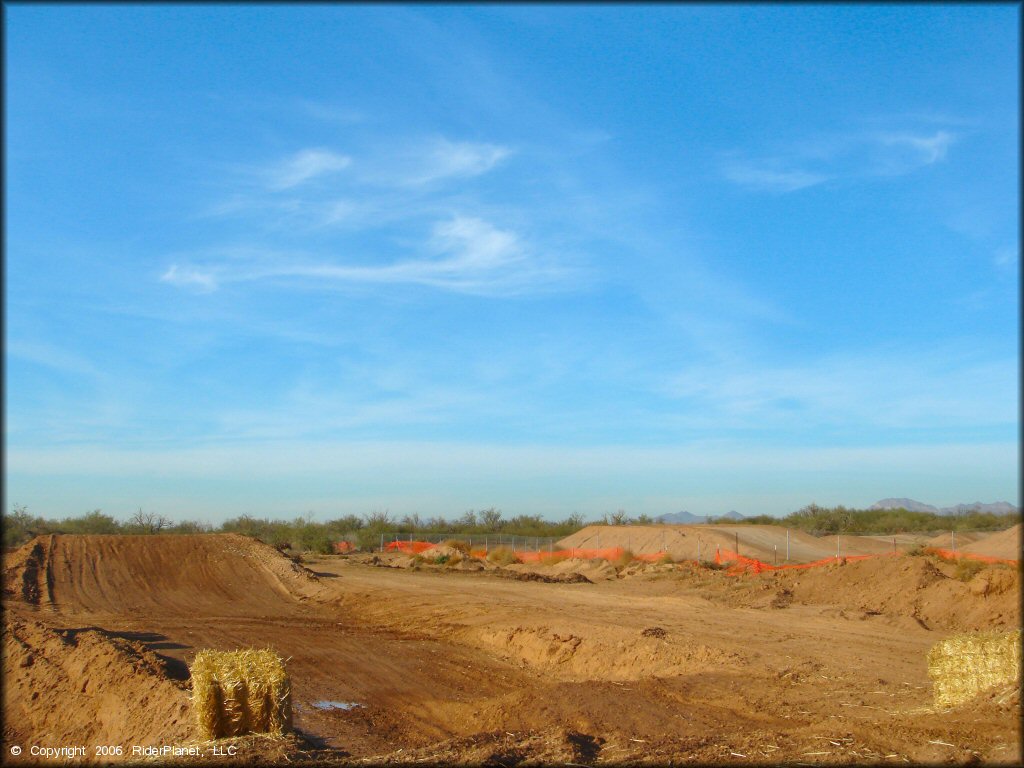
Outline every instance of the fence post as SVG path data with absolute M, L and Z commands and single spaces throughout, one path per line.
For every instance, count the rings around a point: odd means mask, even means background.
M 955 538 L 955 531 L 951 531 L 951 548 L 954 553 L 956 551 Z
M 896 540 L 894 536 L 892 540 L 893 546 L 893 554 L 896 554 Z
M 701 542 L 700 538 L 698 538 L 697 545 L 697 560 L 698 564 L 700 563 L 701 547 Z
M 512 542 L 511 546 L 512 548 L 512 552 L 515 553 L 515 537 L 513 534 L 512 538 Z
M 485 537 L 485 556 L 490 553 L 489 552 L 488 543 L 489 538 L 486 534 Z
M 383 531 L 380 535 L 380 552 L 383 553 L 384 551 L 384 535 Z
M 836 555 L 837 561 L 840 557 L 840 534 L 837 533 L 837 551 Z
M 790 558 L 790 532 L 787 527 L 786 534 L 786 563 Z
M 778 550 L 777 543 L 774 547 L 773 565 L 777 565 L 777 548 Z
M 735 532 L 735 550 L 737 555 L 739 555 L 739 543 L 738 532 L 739 531 Z

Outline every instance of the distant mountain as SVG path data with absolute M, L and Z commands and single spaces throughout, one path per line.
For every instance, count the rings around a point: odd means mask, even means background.
M 707 522 L 708 517 L 694 515 L 686 511 L 682 511 L 675 513 L 667 513 L 654 518 L 658 523 L 677 524 L 702 524 Z
M 965 514 L 974 511 L 985 513 L 1001 514 L 1018 513 L 1019 508 L 1007 502 L 986 503 L 976 502 L 969 504 L 958 504 L 953 506 L 941 508 L 940 512 L 945 515 L 950 515 Z
M 654 518 L 656 522 L 660 523 L 675 524 L 704 524 L 708 522 L 710 516 L 700 516 L 694 515 L 686 511 L 679 511 L 681 512 L 664 514 Z M 743 519 L 745 516 L 733 510 L 722 515 L 714 517 L 719 519 L 724 518 L 735 520 Z
M 942 515 L 952 515 L 968 513 L 974 511 L 987 512 L 996 514 L 1019 513 L 1019 508 L 1007 502 L 984 503 L 976 502 L 969 504 L 958 504 L 947 507 L 939 508 L 907 498 L 889 498 L 878 501 L 869 508 L 874 510 L 895 509 L 903 508 L 909 511 L 920 512 L 929 512 Z
M 906 498 L 885 498 L 868 507 L 873 510 L 904 509 L 914 512 L 928 512 L 940 514 L 940 510 L 936 507 Z

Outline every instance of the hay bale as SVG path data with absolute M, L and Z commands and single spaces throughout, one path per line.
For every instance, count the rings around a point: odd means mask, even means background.
M 1020 674 L 1021 630 L 1010 632 L 987 632 L 954 636 L 933 646 L 928 653 L 928 670 L 934 684 L 935 706 L 941 708 L 954 707 L 989 689 L 1018 682 Z
M 198 652 L 190 669 L 193 691 L 192 702 L 202 738 L 211 739 L 243 735 L 250 733 L 270 733 L 279 735 L 292 728 L 291 694 L 290 683 L 280 657 L 272 650 L 243 649 L 232 652 L 205 650 Z

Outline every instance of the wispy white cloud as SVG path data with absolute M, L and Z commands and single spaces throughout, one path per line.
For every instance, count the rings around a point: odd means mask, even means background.
M 880 131 L 874 130 L 845 134 L 824 134 L 807 138 L 766 156 L 738 159 L 733 151 L 720 168 L 721 175 L 728 181 L 750 190 L 789 193 L 819 185 L 830 180 L 850 181 L 902 176 L 943 161 L 958 137 L 951 131 L 940 129 L 928 132 L 905 130 Z
M 770 366 L 732 361 L 717 365 L 692 367 L 671 378 L 664 390 L 665 394 L 701 406 L 688 412 L 696 422 L 728 428 L 772 429 L 829 425 L 841 427 L 925 428 L 930 429 L 985 425 L 1011 425 L 1017 421 L 1017 361 L 1008 359 L 978 360 L 969 355 L 948 350 L 936 355 L 909 350 L 903 354 L 884 352 L 828 356 L 799 365 Z
M 379 147 L 370 151 L 361 165 L 360 181 L 371 187 L 404 188 L 435 187 L 475 178 L 488 173 L 513 154 L 513 150 L 507 146 L 485 142 L 455 141 L 442 137 L 432 139 L 407 141 L 398 146 Z
M 306 281 L 319 288 L 349 284 L 403 284 L 427 286 L 450 291 L 488 295 L 513 294 L 554 287 L 569 275 L 565 268 L 547 263 L 528 248 L 517 234 L 475 217 L 456 216 L 434 223 L 422 256 L 379 265 L 342 264 L 302 255 L 268 252 L 199 264 L 172 264 L 161 276 L 162 282 L 207 292 L 229 283 L 282 279 Z
M 1019 247 L 1006 246 L 997 248 L 993 256 L 993 263 L 998 270 L 1005 272 L 1012 272 L 1019 266 Z
M 298 105 L 301 110 L 311 117 L 319 120 L 347 125 L 363 122 L 367 118 L 362 111 L 340 105 L 305 99 L 299 99 Z
M 769 162 L 760 166 L 753 164 L 737 164 L 726 167 L 723 172 L 726 179 L 746 188 L 769 191 L 791 192 L 817 185 L 829 180 L 829 175 L 803 170 L 781 170 L 765 166 L 773 164 Z
M 909 133 L 884 133 L 878 135 L 878 140 L 883 146 L 907 148 L 917 155 L 918 160 L 925 165 L 929 165 L 944 159 L 954 140 L 954 134 L 940 129 L 932 135 L 916 135 Z
M 12 358 L 19 359 L 63 373 L 91 377 L 101 377 L 100 371 L 94 363 L 87 358 L 51 343 L 34 341 L 10 340 L 6 347 L 6 354 Z
M 348 168 L 352 161 L 350 157 L 327 149 L 319 148 L 310 148 L 299 152 L 268 170 L 268 182 L 270 187 L 277 190 L 290 189 L 318 177 L 339 172 Z
M 172 264 L 160 277 L 161 281 L 180 287 L 190 288 L 202 292 L 211 292 L 218 288 L 219 284 L 214 271 L 201 269 L 185 265 Z
M 511 150 L 503 146 L 485 143 L 455 142 L 439 139 L 426 149 L 418 165 L 404 181 L 411 184 L 424 184 L 452 178 L 467 178 L 481 175 L 489 171 L 511 154 Z

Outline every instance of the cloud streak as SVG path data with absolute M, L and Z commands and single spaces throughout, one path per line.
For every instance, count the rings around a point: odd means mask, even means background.
M 723 174 L 726 179 L 738 185 L 749 189 L 779 192 L 793 192 L 823 183 L 829 180 L 829 175 L 802 170 L 777 170 L 752 163 L 731 165 L 723 169 Z
M 512 294 L 554 287 L 567 277 L 567 269 L 544 262 L 532 254 L 518 235 L 475 217 L 456 216 L 433 224 L 425 256 L 374 266 L 346 264 L 278 253 L 264 254 L 248 259 L 233 259 L 201 264 L 172 264 L 160 277 L 161 281 L 179 287 L 208 292 L 227 284 L 244 282 L 293 279 L 318 288 L 359 284 L 419 285 L 456 292 L 485 295 Z
M 873 131 L 847 135 L 825 135 L 812 138 L 782 152 L 766 156 L 738 159 L 734 155 L 720 166 L 720 175 L 726 180 L 745 189 L 758 192 L 790 193 L 817 186 L 831 180 L 848 181 L 867 180 L 905 175 L 945 160 L 958 136 L 946 129 L 932 132 L 892 131 Z
M 275 190 L 291 189 L 322 176 L 334 174 L 349 168 L 352 161 L 350 157 L 323 148 L 314 148 L 301 151 L 268 170 L 268 186 Z
M 908 351 L 905 355 L 886 353 L 829 356 L 800 365 L 768 367 L 757 363 L 693 367 L 673 377 L 665 389 L 667 395 L 700 407 L 691 410 L 698 422 L 743 429 L 815 428 L 827 425 L 860 429 L 866 427 L 924 429 L 1014 425 L 1016 421 L 1017 362 L 1009 359 L 979 360 L 951 351 L 939 356 Z

